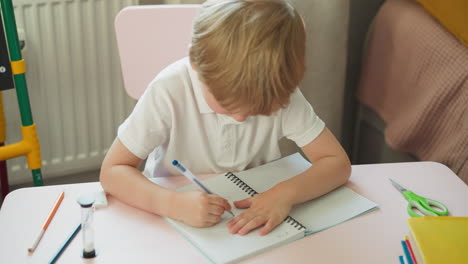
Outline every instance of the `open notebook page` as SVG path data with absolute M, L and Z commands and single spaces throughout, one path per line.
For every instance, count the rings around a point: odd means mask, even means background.
M 267 235 L 263 236 L 258 235 L 258 231 L 256 230 L 244 236 L 230 234 L 226 225 L 230 218 L 223 218 L 223 220 L 215 226 L 206 228 L 195 228 L 167 218 L 165 219 L 172 225 L 204 254 L 208 258 L 215 263 L 232 263 L 244 258 L 261 253 L 271 248 L 286 244 L 304 236 L 304 230 L 299 230 L 288 223 L 284 222 Z M 232 202 L 250 197 L 249 195 L 233 183 L 223 175 L 219 175 L 204 181 L 208 188 L 217 194 L 225 198 L 232 204 Z M 177 190 L 180 191 L 195 190 L 198 188 L 194 185 L 190 185 Z M 233 207 L 232 212 L 236 215 L 240 214 L 241 210 Z
M 344 186 L 342 186 L 320 197 L 296 206 L 291 210 L 290 215 L 307 228 L 307 235 L 333 226 L 378 208 L 378 205 L 348 188 Z M 312 165 L 298 153 L 296 153 L 265 165 L 241 172 L 235 173 L 242 180 L 259 193 L 269 189 L 278 183 L 293 177 L 301 173 Z

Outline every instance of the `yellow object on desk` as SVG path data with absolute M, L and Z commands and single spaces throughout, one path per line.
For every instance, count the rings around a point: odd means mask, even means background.
M 468 236 L 468 217 L 431 216 L 411 218 L 407 219 L 410 230 L 410 241 L 417 260 L 417 264 L 438 264 L 442 263 L 461 264 L 468 263 L 468 246 L 467 242 Z

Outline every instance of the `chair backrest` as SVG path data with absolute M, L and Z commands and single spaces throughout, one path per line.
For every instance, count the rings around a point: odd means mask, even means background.
M 115 23 L 116 35 L 125 89 L 131 98 L 138 99 L 142 94 L 149 83 L 160 71 L 173 62 L 188 55 L 188 48 L 191 41 L 192 23 L 196 15 L 200 5 L 149 5 L 147 6 L 134 6 L 125 8 L 116 16 Z

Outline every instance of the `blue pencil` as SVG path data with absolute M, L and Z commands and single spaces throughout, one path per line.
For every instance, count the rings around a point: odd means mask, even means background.
M 406 255 L 406 259 L 408 263 L 409 264 L 414 264 L 411 257 L 410 253 L 406 244 L 405 241 L 401 241 L 402 246 L 404 251 L 405 257 Z
M 50 262 L 50 264 L 52 264 L 56 262 L 63 252 L 68 246 L 74 238 L 77 235 L 81 228 L 81 224 L 79 224 L 73 232 L 65 242 L 60 249 L 52 259 Z
M 403 256 L 399 256 L 399 258 L 400 264 L 405 264 L 404 257 Z

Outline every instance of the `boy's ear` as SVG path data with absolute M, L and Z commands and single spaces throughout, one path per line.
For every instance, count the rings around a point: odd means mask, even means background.
M 191 63 L 190 62 L 191 67 L 194 71 L 198 71 L 197 70 L 196 66 Z

